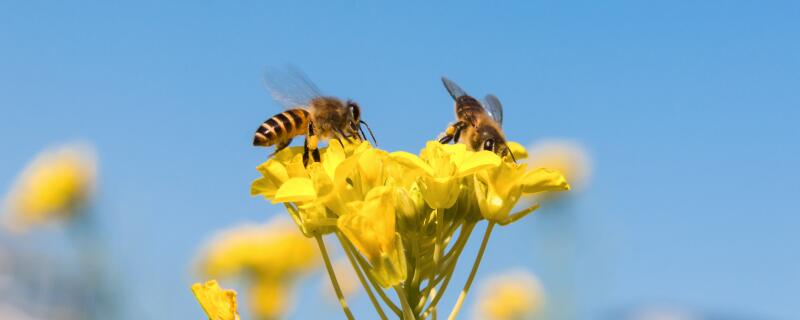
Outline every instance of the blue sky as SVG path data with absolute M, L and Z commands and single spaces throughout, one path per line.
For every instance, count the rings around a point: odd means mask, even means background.
M 197 319 L 202 315 L 189 291 L 188 264 L 203 240 L 215 230 L 283 213 L 247 192 L 267 151 L 250 147 L 254 127 L 280 109 L 270 98 L 261 82 L 263 67 L 291 63 L 301 67 L 327 93 L 358 100 L 383 149 L 417 151 L 453 118 L 450 99 L 438 80 L 445 74 L 476 95 L 493 92 L 505 103 L 505 133 L 521 143 L 552 137 L 579 140 L 590 150 L 595 163 L 592 184 L 568 206 L 571 223 L 553 223 L 544 215 L 530 217 L 495 234 L 480 276 L 522 265 L 548 277 L 545 242 L 562 233 L 571 235 L 579 317 L 593 318 L 640 303 L 672 303 L 709 312 L 726 312 L 778 319 L 800 318 L 796 303 L 800 285 L 799 218 L 795 202 L 800 178 L 798 138 L 800 65 L 800 5 L 792 1 L 603 1 L 548 1 L 375 4 L 349 3 L 175 2 L 136 1 L 128 4 L 4 2 L 0 5 L 0 151 L 0 185 L 5 191 L 16 174 L 41 148 L 78 139 L 94 142 L 101 158 L 101 192 L 98 206 L 116 261 L 131 290 L 131 303 L 141 315 L 155 319 Z M 293 318 L 338 314 L 335 307 L 294 312 Z M 303 290 L 316 300 L 316 281 Z M 366 304 L 359 300 L 356 312 L 366 315 Z

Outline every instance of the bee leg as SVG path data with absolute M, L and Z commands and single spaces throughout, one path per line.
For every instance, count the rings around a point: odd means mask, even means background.
M 459 121 L 449 126 L 445 132 L 444 136 L 438 141 L 441 143 L 446 144 L 452 141 L 456 144 L 458 142 L 462 131 L 467 127 L 467 122 Z
M 453 140 L 454 135 L 455 131 L 455 125 L 449 125 L 446 130 L 441 136 L 441 138 L 439 138 L 439 142 L 443 144 L 446 144 Z
M 312 151 L 312 155 L 315 162 L 321 162 L 321 157 L 319 149 L 313 149 Z
M 276 145 L 275 149 L 271 155 L 270 153 L 270 157 L 274 156 L 276 154 L 287 147 L 292 141 L 292 137 L 288 139 L 280 142 Z
M 309 159 L 313 157 L 313 161 L 320 162 L 320 156 L 318 148 L 318 138 L 314 132 L 314 127 L 312 122 L 309 122 L 307 134 L 304 145 L 303 162 L 306 167 L 309 163 Z
M 341 129 L 337 128 L 334 130 L 337 136 L 337 142 L 338 140 L 343 149 L 344 148 L 344 144 L 341 141 L 341 139 L 345 139 L 348 143 L 352 143 L 350 137 L 344 134 Z
M 309 159 L 310 151 L 308 147 L 308 139 L 306 139 L 304 143 L 303 160 L 304 167 L 307 167 L 309 163 Z

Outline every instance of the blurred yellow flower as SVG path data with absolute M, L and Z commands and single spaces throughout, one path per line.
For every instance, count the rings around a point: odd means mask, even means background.
M 233 276 L 243 274 L 257 274 L 261 276 L 276 274 L 281 275 L 301 273 L 312 269 L 318 265 L 317 251 L 313 243 L 299 233 L 297 228 L 283 218 L 275 218 L 264 224 L 247 224 L 221 231 L 213 237 L 201 254 L 199 263 L 200 271 L 205 275 L 213 277 Z
M 543 290 L 537 278 L 531 273 L 524 271 L 512 271 L 488 278 L 481 287 L 476 297 L 477 302 L 473 311 L 475 319 L 498 320 L 516 320 L 531 319 L 539 313 L 543 306 Z
M 44 151 L 33 160 L 22 172 L 12 187 L 5 202 L 7 212 L 5 216 L 6 226 L 13 230 L 23 231 L 35 225 L 69 218 L 75 215 L 86 205 L 94 190 L 96 179 L 96 159 L 93 151 L 90 147 L 82 145 L 66 145 L 60 147 Z
M 226 230 L 214 236 L 199 256 L 197 266 L 201 274 L 207 277 L 243 277 L 249 287 L 251 313 L 259 319 L 274 319 L 285 313 L 291 300 L 291 288 L 299 276 L 319 266 L 317 250 L 312 241 L 302 235 L 292 223 L 281 218 L 276 218 L 265 224 L 248 224 Z
M 251 315 L 254 319 L 278 319 L 283 317 L 290 308 L 292 304 L 292 289 L 288 283 L 266 279 L 256 279 L 249 287 L 249 303 Z
M 567 179 L 573 187 L 580 191 L 587 186 L 591 177 L 592 168 L 591 159 L 589 154 L 585 147 L 575 141 L 563 139 L 547 139 L 533 143 L 529 148 L 529 156 L 527 163 L 532 167 L 536 168 L 541 167 L 553 169 L 562 173 Z
M 236 292 L 232 290 L 223 290 L 219 285 L 216 280 L 211 280 L 203 284 L 195 283 L 191 288 L 196 298 L 203 309 L 208 316 L 210 320 L 239 320 L 237 308 L 237 303 Z

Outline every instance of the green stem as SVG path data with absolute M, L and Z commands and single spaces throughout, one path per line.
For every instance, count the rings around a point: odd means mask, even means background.
M 316 235 L 315 238 L 319 247 L 322 256 L 328 273 L 338 299 L 344 312 L 346 316 L 349 320 L 354 320 L 354 317 L 350 310 L 344 297 L 335 275 L 332 265 L 323 240 L 320 235 Z
M 433 272 L 431 272 L 428 283 L 432 283 L 436 275 L 439 270 L 443 248 L 443 236 L 442 232 L 444 228 L 443 223 L 444 225 L 444 212 L 440 209 L 435 209 L 436 221 L 436 235 L 433 256 Z
M 489 222 L 480 247 L 478 254 L 474 263 L 471 271 L 466 283 L 459 296 L 455 306 L 449 315 L 448 320 L 454 320 L 458 314 L 462 306 L 464 301 L 473 281 L 476 274 L 484 253 L 493 229 L 495 224 L 494 222 Z
M 338 239 L 345 252 L 347 257 L 350 262 L 352 267 L 356 273 L 363 287 L 367 293 L 371 302 L 379 315 L 381 319 L 386 320 L 388 319 L 383 310 L 380 304 L 374 295 L 370 286 L 367 282 L 361 270 L 348 246 L 345 243 L 346 239 L 344 239 L 340 233 L 336 232 L 337 239 Z
M 394 288 L 398 296 L 402 306 L 403 310 L 403 320 L 416 320 L 414 313 L 408 302 L 407 296 L 405 291 L 401 285 L 395 285 Z
M 402 311 L 386 294 L 381 288 L 377 281 L 372 273 L 368 268 L 369 264 L 363 256 L 355 251 L 355 248 L 349 242 L 345 242 L 348 248 L 352 252 L 356 259 L 358 263 L 365 272 L 367 278 L 386 305 L 399 317 L 402 313 Z
M 421 318 L 427 318 L 428 314 L 433 314 L 435 318 L 436 307 L 448 286 L 453 275 L 453 273 L 459 258 L 465 247 L 466 243 L 470 236 L 475 225 L 473 222 L 463 227 L 462 231 L 456 244 L 452 250 L 458 250 L 448 268 L 444 277 L 443 276 L 444 281 L 440 288 L 440 293 L 437 295 L 434 287 L 438 282 L 434 283 L 433 286 L 425 289 L 429 291 L 431 287 L 433 294 L 433 299 L 432 301 Z

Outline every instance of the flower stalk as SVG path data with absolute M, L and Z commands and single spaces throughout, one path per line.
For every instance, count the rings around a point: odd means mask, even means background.
M 321 236 L 317 235 L 315 238 L 319 248 L 325 264 L 327 272 L 330 278 L 331 282 L 336 294 L 338 300 L 348 320 L 353 320 L 355 319 L 347 304 L 346 300 L 339 285 L 334 271 L 325 245 L 323 240 Z

